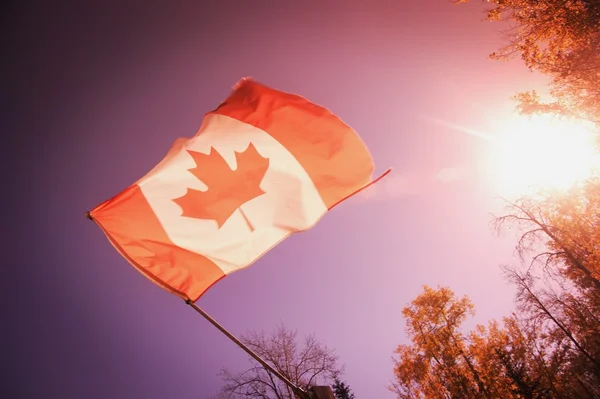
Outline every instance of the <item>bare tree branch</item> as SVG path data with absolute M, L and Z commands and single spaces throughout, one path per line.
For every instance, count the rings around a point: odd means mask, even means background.
M 343 366 L 338 365 L 338 358 L 333 351 L 318 342 L 312 334 L 305 338 L 302 346 L 298 346 L 296 331 L 289 330 L 280 324 L 272 334 L 252 332 L 241 337 L 244 343 L 301 389 L 307 390 L 312 384 L 321 383 L 331 385 L 336 377 L 342 373 Z M 294 394 L 290 388 L 277 379 L 260 365 L 255 365 L 246 371 L 234 373 L 226 369 L 222 371 L 221 377 L 225 383 L 221 390 L 220 397 L 229 399 L 248 398 L 273 399 L 296 399 Z M 252 364 L 255 360 L 251 359 Z

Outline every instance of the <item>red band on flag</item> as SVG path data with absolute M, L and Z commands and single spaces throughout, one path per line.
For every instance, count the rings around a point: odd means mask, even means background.
M 135 267 L 154 282 L 165 289 L 182 298 L 196 301 L 207 289 L 224 276 L 223 271 L 207 258 L 199 254 L 188 251 L 172 243 L 138 186 L 133 185 L 116 196 L 100 205 L 90 212 L 92 219 L 99 225 L 115 248 Z

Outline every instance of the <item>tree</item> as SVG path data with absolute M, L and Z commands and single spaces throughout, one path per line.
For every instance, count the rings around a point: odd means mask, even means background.
M 338 364 L 338 358 L 333 351 L 317 341 L 313 335 L 306 336 L 302 345 L 297 344 L 297 331 L 292 331 L 281 325 L 271 334 L 252 332 L 241 337 L 241 341 L 297 386 L 307 391 L 313 385 L 331 385 L 342 373 L 343 367 Z M 297 399 L 290 388 L 253 359 L 250 359 L 252 367 L 242 372 L 232 372 L 224 368 L 220 374 L 224 384 L 218 397 L 230 399 L 242 398 L 281 399 Z
M 598 323 L 593 321 L 586 321 L 583 327 L 577 324 L 578 318 L 569 312 L 569 306 L 562 300 L 554 300 L 562 296 L 548 288 L 536 288 L 534 278 L 529 274 L 523 274 L 508 268 L 507 273 L 509 278 L 517 287 L 517 302 L 518 310 L 527 315 L 529 325 L 533 325 L 543 332 L 543 342 L 546 357 L 552 357 L 560 359 L 562 366 L 554 370 L 555 386 L 559 392 L 574 394 L 578 397 L 585 398 L 600 398 L 600 358 L 598 350 Z
M 466 335 L 459 330 L 466 316 L 472 312 L 473 306 L 467 297 L 458 298 L 447 288 L 432 289 L 428 287 L 403 311 L 407 321 L 407 332 L 411 341 L 410 345 L 400 345 L 396 351 L 395 382 L 391 388 L 400 399 L 443 398 L 470 398 L 549 399 L 569 397 L 588 398 L 600 398 L 600 394 L 595 365 L 595 356 L 569 320 L 558 308 L 550 307 L 546 297 L 536 293 L 529 280 L 517 273 L 509 276 L 518 288 L 518 313 L 504 318 L 501 323 L 493 320 L 486 326 L 479 325 Z M 589 331 L 588 338 L 597 337 L 597 330 Z
M 562 358 L 563 366 L 558 375 L 556 387 L 563 392 L 571 392 L 582 398 L 600 398 L 600 298 L 600 247 L 597 243 L 600 236 L 600 181 L 596 176 L 583 183 L 574 187 L 565 195 L 559 196 L 555 195 L 537 199 L 523 199 L 509 204 L 507 215 L 495 219 L 497 228 L 517 226 L 521 235 L 517 248 L 524 259 L 528 253 L 531 259 L 526 270 L 507 269 L 507 277 L 517 288 L 517 304 L 519 312 L 527 316 L 530 324 L 535 324 L 543 333 L 547 354 Z
M 563 363 L 549 362 L 544 351 L 540 349 L 541 335 L 535 324 L 528 323 L 513 314 L 509 317 L 504 317 L 501 324 L 494 320 L 489 323 L 488 327 L 478 326 L 469 335 L 470 345 L 469 349 L 484 375 L 496 377 L 486 380 L 495 397 L 532 399 L 557 397 L 552 381 L 559 372 L 558 368 Z
M 600 54 L 597 50 L 600 46 L 600 2 L 596 0 L 485 0 L 494 6 L 488 9 L 485 19 L 489 21 L 505 21 L 510 26 L 505 32 L 506 44 L 496 52 L 491 54 L 491 59 L 506 60 L 518 55 L 527 67 L 549 76 L 551 80 L 551 93 L 556 100 L 547 103 L 542 103 L 536 91 L 521 93 L 516 97 L 519 101 L 519 108 L 523 113 L 546 112 L 559 113 L 588 119 L 598 123 L 600 119 Z M 454 3 L 464 3 L 469 0 L 453 0 Z
M 418 398 L 493 398 L 492 394 L 489 390 L 468 349 L 468 344 L 460 329 L 467 316 L 473 313 L 474 306 L 467 297 L 457 298 L 449 288 L 445 287 L 435 289 L 425 286 L 423 292 L 402 311 L 406 321 L 406 331 L 412 343 L 411 345 L 399 345 L 396 351 L 398 358 L 395 367 L 396 380 L 391 389 L 401 398 L 409 399 Z
M 587 296 L 595 297 L 600 295 L 600 247 L 597 243 L 600 236 L 600 179 L 593 177 L 581 185 L 573 187 L 564 195 L 550 195 L 537 199 L 523 198 L 514 202 L 508 202 L 507 214 L 494 219 L 495 228 L 500 232 L 505 227 L 517 227 L 522 233 L 517 245 L 517 249 L 523 260 L 529 254 L 534 253 L 528 270 L 540 265 L 543 272 L 552 277 L 563 277 L 572 282 L 575 289 Z
M 354 394 L 350 388 L 345 382 L 341 381 L 336 377 L 335 376 L 334 381 L 332 388 L 336 399 L 355 399 L 355 395 Z

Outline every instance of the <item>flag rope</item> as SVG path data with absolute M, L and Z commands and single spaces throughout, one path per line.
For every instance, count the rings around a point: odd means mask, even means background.
M 185 303 L 191 307 L 235 343 L 249 355 L 262 365 L 266 370 L 276 376 L 290 388 L 293 392 L 296 395 L 301 399 L 311 399 L 311 397 L 308 393 L 297 386 L 282 374 L 264 360 L 236 337 L 228 331 L 209 315 L 199 307 L 190 299 L 186 299 Z

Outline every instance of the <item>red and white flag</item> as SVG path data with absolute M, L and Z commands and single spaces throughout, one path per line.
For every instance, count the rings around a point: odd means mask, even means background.
M 152 170 L 129 188 L 89 212 L 89 217 L 99 225 L 115 248 L 138 270 L 165 289 L 183 298 L 195 301 L 212 285 L 226 275 L 248 266 L 289 235 L 311 228 L 332 207 L 372 183 L 373 162 L 368 150 L 356 132 L 329 111 L 298 96 L 274 90 L 250 80 L 245 79 L 238 83 L 233 92 L 217 109 L 207 114 L 195 136 L 177 140 L 163 160 Z

